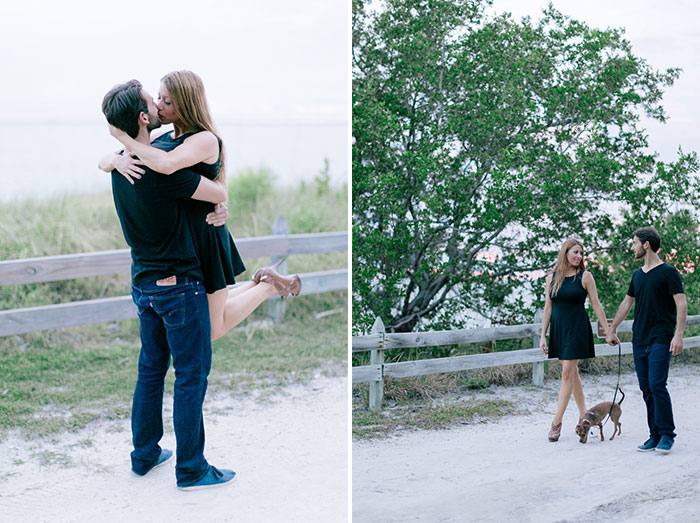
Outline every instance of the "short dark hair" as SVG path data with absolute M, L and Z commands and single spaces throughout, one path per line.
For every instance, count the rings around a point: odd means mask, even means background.
M 125 132 L 134 139 L 139 133 L 138 118 L 141 112 L 148 114 L 148 105 L 142 94 L 142 84 L 136 80 L 131 80 L 125 83 L 117 85 L 108 92 L 103 99 L 102 106 L 102 111 L 109 123 Z
M 645 228 L 640 228 L 635 231 L 634 234 L 639 239 L 642 244 L 649 242 L 651 250 L 655 252 L 659 251 L 661 240 L 659 233 L 652 227 L 643 227 Z

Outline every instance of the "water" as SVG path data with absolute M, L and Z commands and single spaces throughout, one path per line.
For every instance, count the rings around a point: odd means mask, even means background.
M 4 202 L 31 197 L 43 198 L 65 194 L 109 191 L 111 178 L 96 167 L 103 154 L 120 149 L 120 144 L 109 135 L 106 122 L 80 122 L 76 123 L 0 123 L 0 201 Z M 227 150 L 227 172 L 229 177 L 246 168 L 268 167 L 273 173 L 274 183 L 283 186 L 292 186 L 303 180 L 312 180 L 324 168 L 324 159 L 328 158 L 331 183 L 338 185 L 348 182 L 348 126 L 343 123 L 322 124 L 270 124 L 218 125 Z

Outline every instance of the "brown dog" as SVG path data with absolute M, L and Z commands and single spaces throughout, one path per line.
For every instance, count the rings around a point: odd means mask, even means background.
M 622 395 L 620 401 L 614 405 L 611 412 L 611 408 L 612 402 L 603 402 L 596 405 L 589 410 L 579 422 L 576 427 L 576 433 L 579 435 L 581 443 L 586 443 L 590 431 L 593 426 L 598 426 L 600 430 L 601 441 L 604 441 L 602 421 L 610 412 L 610 418 L 614 424 L 613 433 L 609 440 L 613 440 L 616 434 L 621 434 L 621 424 L 619 421 L 621 414 L 621 409 L 620 405 L 624 399 L 625 395 L 622 389 L 618 389 Z

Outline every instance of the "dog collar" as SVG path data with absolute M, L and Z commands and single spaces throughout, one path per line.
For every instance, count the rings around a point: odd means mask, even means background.
M 600 425 L 601 423 L 601 418 L 596 415 L 593 411 L 589 411 L 585 414 L 589 414 L 592 416 L 596 419 L 596 423 L 593 425 Z

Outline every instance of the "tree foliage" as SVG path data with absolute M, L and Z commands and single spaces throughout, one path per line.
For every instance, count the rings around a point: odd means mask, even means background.
M 550 6 L 539 20 L 513 20 L 509 15 L 485 16 L 486 2 L 475 0 L 386 0 L 379 9 L 371 10 L 361 1 L 353 0 L 353 321 L 356 330 L 366 330 L 377 315 L 393 331 L 462 326 L 470 313 L 478 313 L 497 323 L 530 321 L 538 300 L 528 299 L 541 293 L 541 272 L 552 265 L 562 240 L 572 236 L 582 239 L 602 270 L 627 255 L 618 248 L 636 226 L 654 224 L 669 232 L 679 220 L 690 227 L 698 206 L 697 157 L 679 150 L 674 162 L 662 162 L 648 147 L 646 132 L 640 124 L 642 114 L 662 122 L 667 118 L 661 103 L 663 92 L 680 75 L 680 69 L 655 70 L 633 52 L 621 29 L 599 30 L 565 16 Z M 697 243 L 696 230 L 687 240 Z

